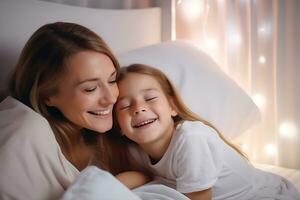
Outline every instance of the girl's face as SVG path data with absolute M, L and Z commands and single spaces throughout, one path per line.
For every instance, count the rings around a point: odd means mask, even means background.
M 117 72 L 110 58 L 103 54 L 91 51 L 85 51 L 74 55 L 68 60 L 68 70 L 64 76 L 63 82 L 59 85 L 57 94 L 48 98 L 47 105 L 55 107 L 60 110 L 67 119 L 80 128 L 84 128 L 103 133 L 112 128 L 112 111 L 114 103 L 115 103 L 119 93 L 116 81 Z
M 124 134 L 130 139 L 141 145 L 158 143 L 162 140 L 169 140 L 174 128 L 174 123 L 172 117 L 177 114 L 171 104 L 171 99 L 167 99 L 167 98 L 158 82 L 152 76 L 135 73 L 128 73 L 126 77 L 119 82 L 118 85 L 120 93 L 116 106 L 116 113 L 118 122 L 122 132 Z

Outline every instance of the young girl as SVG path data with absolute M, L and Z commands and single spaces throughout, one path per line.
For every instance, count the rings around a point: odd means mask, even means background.
M 158 70 L 142 64 L 134 64 L 128 67 L 121 68 L 121 72 L 118 80 L 119 94 L 115 109 L 116 118 L 122 133 L 134 143 L 129 150 L 132 162 L 142 170 L 151 173 L 161 182 L 176 189 L 192 199 L 231 199 L 242 200 L 251 199 L 255 200 L 264 199 L 300 199 L 300 195 L 292 184 L 282 177 L 254 168 L 247 160 L 240 151 L 223 138 L 221 134 L 210 124 L 201 119 L 186 107 L 173 86 L 165 75 Z

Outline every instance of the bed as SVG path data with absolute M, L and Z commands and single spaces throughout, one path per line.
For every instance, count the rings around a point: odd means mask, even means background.
M 224 133 L 226 137 L 230 139 L 236 137 L 260 122 L 260 114 L 258 109 L 252 101 L 250 97 L 222 72 L 215 62 L 204 53 L 186 41 L 169 41 L 170 38 L 162 37 L 162 9 L 158 7 L 154 8 L 134 10 L 110 10 L 85 8 L 32 0 L 1 0 L 0 5 L 0 56 L 1 66 L 0 83 L 1 101 L 5 95 L 5 82 L 19 55 L 22 48 L 29 37 L 38 27 L 46 23 L 58 21 L 66 21 L 79 23 L 91 29 L 103 37 L 116 55 L 122 65 L 140 62 L 154 66 L 159 68 L 167 74 L 175 84 L 190 108 L 205 119 L 209 121 Z M 99 184 L 108 178 L 114 186 L 112 190 L 128 192 L 108 175 L 93 168 L 86 172 L 81 174 L 66 192 L 63 199 L 79 199 L 85 198 L 94 199 L 98 195 L 104 195 L 94 187 L 81 188 L 82 184 L 89 179 L 91 173 L 97 174 L 93 180 Z M 292 182 L 300 191 L 300 171 L 281 167 L 259 164 L 255 164 L 258 168 L 284 176 Z M 162 196 L 158 199 L 186 199 L 178 193 L 164 188 L 149 187 L 135 192 L 145 199 L 152 199 L 147 194 L 157 194 L 159 190 L 164 190 L 168 197 Z M 95 196 L 86 196 L 89 189 L 90 194 L 94 192 Z M 223 118 L 219 117 L 219 112 L 223 113 Z M 240 119 L 245 119 L 240 123 L 236 123 Z M 137 197 L 127 197 L 132 200 Z M 196 85 L 197 89 L 190 87 Z

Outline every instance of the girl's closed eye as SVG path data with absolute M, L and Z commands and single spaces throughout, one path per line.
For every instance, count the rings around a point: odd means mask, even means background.
M 151 97 L 146 97 L 145 100 L 148 101 L 153 101 L 158 98 L 157 96 L 153 96 Z
M 121 101 L 117 103 L 117 108 L 118 106 L 119 110 L 126 110 L 130 108 L 130 102 L 128 101 Z

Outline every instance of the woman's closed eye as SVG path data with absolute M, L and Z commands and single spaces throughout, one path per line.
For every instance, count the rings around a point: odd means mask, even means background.
M 97 86 L 93 86 L 95 87 L 85 88 L 84 90 L 85 92 L 90 93 L 94 91 L 95 89 L 96 91 Z
M 112 77 L 114 78 L 110 78 L 112 79 L 107 82 L 110 84 L 116 84 L 117 82 L 117 78 L 116 77 Z

